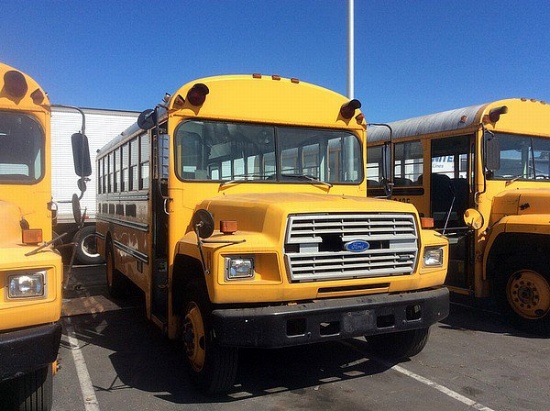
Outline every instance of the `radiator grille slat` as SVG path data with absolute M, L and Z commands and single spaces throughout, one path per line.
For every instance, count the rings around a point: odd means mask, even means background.
M 418 235 L 414 215 L 385 213 L 367 213 L 363 214 L 309 214 L 289 216 L 285 242 L 285 256 L 290 273 L 290 279 L 295 282 L 304 281 L 335 280 L 355 278 L 375 277 L 412 274 L 416 265 L 418 250 Z M 369 248 L 360 252 L 352 252 L 345 249 L 344 243 L 358 240 L 369 243 Z

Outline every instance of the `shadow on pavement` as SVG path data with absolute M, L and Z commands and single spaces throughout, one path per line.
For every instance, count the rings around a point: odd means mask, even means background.
M 479 331 L 497 334 L 504 334 L 528 338 L 548 338 L 534 334 L 530 334 L 516 328 L 509 324 L 504 316 L 498 312 L 491 300 L 475 299 L 469 297 L 454 295 L 452 294 L 451 300 L 450 313 L 448 317 L 440 322 L 440 328 L 460 330 Z
M 310 388 L 315 389 L 324 384 L 367 376 L 385 372 L 390 366 L 368 358 L 368 346 L 365 340 L 357 339 L 272 350 L 262 350 L 248 349 L 240 351 L 239 372 L 235 388 L 227 394 L 213 397 L 204 395 L 194 387 L 187 375 L 183 353 L 177 343 L 164 338 L 158 330 L 144 318 L 141 306 L 122 310 L 72 317 L 71 322 L 80 343 L 103 347 L 113 353 L 108 356 L 116 374 L 116 379 L 106 386 L 94 386 L 97 391 L 114 391 L 128 387 L 152 393 L 163 400 L 179 404 L 229 402 L 281 392 L 302 390 Z
M 81 344 L 88 344 L 108 350 L 108 357 L 116 376 L 112 381 L 102 381 L 103 386 L 95 385 L 96 392 L 112 392 L 122 389 L 132 388 L 151 393 L 157 398 L 176 404 L 226 403 L 286 391 L 317 390 L 321 385 L 383 373 L 395 363 L 380 362 L 369 351 L 368 345 L 364 339 L 356 339 L 273 350 L 261 350 L 249 349 L 240 351 L 239 372 L 234 390 L 225 395 L 210 397 L 204 395 L 194 387 L 186 373 L 184 356 L 178 343 L 168 340 L 145 318 L 143 301 L 138 295 L 122 302 L 110 299 L 105 283 L 103 266 L 79 267 L 74 271 L 74 279 L 80 286 L 65 291 L 65 307 L 77 301 L 83 311 L 74 311 L 77 315 L 69 313 L 77 337 Z M 441 329 L 463 331 L 479 331 L 503 334 L 520 335 L 518 331 L 507 324 L 501 316 L 489 307 L 476 306 L 464 301 L 453 301 L 449 317 L 438 324 Z
M 186 372 L 184 355 L 179 344 L 162 336 L 157 328 L 146 320 L 143 300 L 138 293 L 126 301 L 113 300 L 108 296 L 104 273 L 104 266 L 80 266 L 73 270 L 69 288 L 64 291 L 64 314 L 71 317 L 71 324 L 81 345 L 91 345 L 104 348 L 110 352 L 109 358 L 117 377 L 104 386 L 95 386 L 96 391 L 114 391 L 130 387 L 152 393 L 163 400 L 179 404 L 192 403 L 231 402 L 246 398 L 261 396 L 283 391 L 296 391 L 310 388 L 314 390 L 324 384 L 367 376 L 384 372 L 389 367 L 368 358 L 368 345 L 365 340 L 357 339 L 273 350 L 241 350 L 237 383 L 234 390 L 225 395 L 210 397 L 204 395 L 193 386 Z

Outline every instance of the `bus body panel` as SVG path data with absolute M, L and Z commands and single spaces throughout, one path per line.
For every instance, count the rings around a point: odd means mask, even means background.
M 357 110 L 358 103 L 331 91 L 298 80 L 254 75 L 250 76 L 221 76 L 195 80 L 181 87 L 160 106 L 142 113 L 138 121 L 98 151 L 98 245 L 107 262 L 107 276 L 110 289 L 117 291 L 121 276 L 133 281 L 145 294 L 147 316 L 171 338 L 183 338 L 194 378 L 214 383 L 221 380 L 211 374 L 224 373 L 234 376 L 234 351 L 217 347 L 245 347 L 253 340 L 262 348 L 314 342 L 319 339 L 286 338 L 281 327 L 291 329 L 304 319 L 320 325 L 324 320 L 344 327 L 331 335 L 331 339 L 367 334 L 389 334 L 404 330 L 426 335 L 428 327 L 448 314 L 448 293 L 438 290 L 445 279 L 449 242 L 435 231 L 422 229 L 417 211 L 412 205 L 367 198 L 363 166 L 365 151 L 365 124 L 363 114 Z M 227 359 L 222 368 L 210 364 L 217 355 Z M 232 378 L 220 377 L 225 383 L 209 390 L 227 389 Z M 407 325 L 395 324 L 407 315 Z M 266 332 L 272 325 L 280 328 L 277 332 Z M 425 338 L 415 348 L 424 347 Z M 360 324 L 370 320 L 368 328 Z
M 395 149 L 394 173 L 398 177 L 407 177 L 409 184 L 403 184 L 399 178 L 395 179 L 393 198 L 414 204 L 421 215 L 433 217 L 451 241 L 451 257 L 447 283 L 455 292 L 472 294 L 478 297 L 494 297 L 516 323 L 535 330 L 550 317 L 550 293 L 550 275 L 547 271 L 550 242 L 548 234 L 550 183 L 550 106 L 545 102 L 523 99 L 505 99 L 486 104 L 389 123 L 392 130 Z M 380 195 L 381 189 L 376 187 L 379 176 L 381 144 L 389 139 L 389 129 L 374 127 L 368 129 L 369 154 L 367 170 L 371 183 L 369 195 Z M 482 224 L 474 230 L 467 229 L 461 217 L 466 208 L 475 208 L 482 216 Z M 517 283 L 506 268 L 514 269 L 527 280 Z M 438 202 L 445 204 L 443 208 L 435 208 Z M 440 185 L 435 184 L 437 180 L 446 181 Z
M 60 255 L 49 246 L 36 253 L 32 253 L 39 245 L 52 239 L 52 214 L 48 206 L 51 199 L 50 105 L 47 95 L 31 77 L 5 64 L 0 64 L 0 137 L 2 141 L 2 156 L 0 170 L 0 217 L 5 230 L 0 241 L 0 380 L 2 384 L 18 384 L 25 374 L 41 373 L 46 367 L 53 367 L 57 357 L 61 333 L 60 319 L 62 302 L 63 268 Z M 22 228 L 42 231 L 38 243 L 23 244 Z M 40 381 L 36 381 L 36 390 L 41 389 Z

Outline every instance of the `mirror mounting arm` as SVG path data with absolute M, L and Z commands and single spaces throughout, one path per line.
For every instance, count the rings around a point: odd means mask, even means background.
M 390 200 L 392 195 L 394 183 L 393 151 L 393 131 L 392 127 L 388 124 L 384 123 L 368 123 L 367 126 L 379 126 L 386 127 L 389 131 L 389 136 L 388 141 L 385 142 L 383 146 L 383 158 L 382 181 L 384 189 L 385 195 Z

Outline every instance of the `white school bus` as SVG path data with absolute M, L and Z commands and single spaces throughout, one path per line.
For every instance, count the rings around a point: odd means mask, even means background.
M 97 214 L 98 247 L 105 257 L 108 287 L 113 295 L 123 295 L 128 278 L 144 292 L 148 317 L 169 337 L 179 339 L 184 347 L 192 379 L 209 393 L 230 390 L 235 380 L 239 347 L 275 348 L 365 335 L 372 348 L 396 357 L 412 356 L 421 351 L 427 341 L 430 326 L 448 315 L 448 292 L 443 285 L 448 261 L 447 239 L 432 230 L 423 229 L 415 207 L 390 201 L 366 198 L 364 166 L 366 124 L 358 102 L 318 86 L 277 76 L 238 75 L 203 78 L 186 84 L 153 109 L 143 112 L 139 119 L 97 153 Z
M 36 81 L 26 74 L 0 62 L 0 220 L 2 227 L 0 242 L 0 410 L 48 411 L 52 405 L 52 376 L 56 371 L 57 357 L 61 334 L 60 320 L 62 301 L 63 267 L 61 257 L 52 245 L 52 214 L 55 208 L 52 202 L 51 181 L 51 105 L 45 92 Z M 89 152 L 86 165 L 77 158 L 75 169 L 82 178 L 90 170 Z M 86 137 L 78 133 L 73 135 L 74 148 L 79 152 Z M 75 210 L 79 206 L 75 200 Z
M 370 183 L 369 196 L 383 195 L 384 158 L 392 158 L 392 199 L 416 205 L 422 216 L 434 218 L 437 230 L 445 234 L 450 240 L 450 263 L 446 283 L 451 291 L 477 298 L 494 299 L 503 313 L 513 324 L 528 331 L 546 334 L 550 333 L 550 168 L 550 106 L 542 101 L 523 99 L 508 99 L 389 123 L 384 127 L 368 127 L 368 139 L 367 172 Z M 384 146 L 391 141 L 394 150 L 384 155 Z

